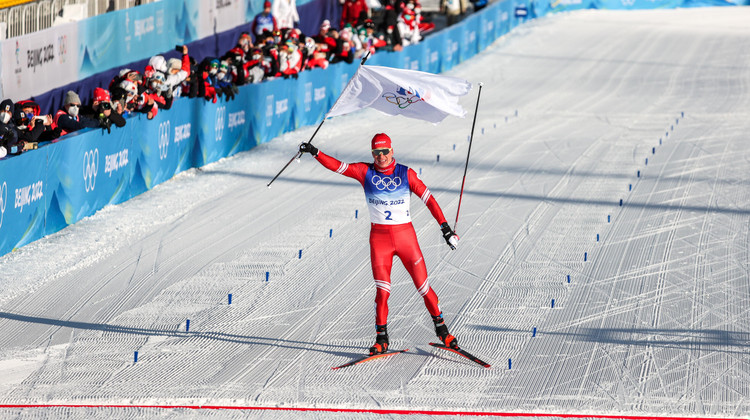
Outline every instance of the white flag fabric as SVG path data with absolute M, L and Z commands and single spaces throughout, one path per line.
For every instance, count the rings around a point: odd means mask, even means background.
M 463 118 L 467 113 L 458 103 L 458 98 L 468 93 L 472 84 L 460 78 L 437 75 L 431 73 L 378 66 L 366 66 L 362 64 L 326 117 L 339 116 L 365 108 L 370 107 L 390 115 L 398 115 L 438 123 L 450 114 Z

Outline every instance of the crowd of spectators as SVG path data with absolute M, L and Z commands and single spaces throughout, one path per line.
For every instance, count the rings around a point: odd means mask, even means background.
M 315 34 L 303 34 L 299 27 L 299 17 L 294 0 L 265 1 L 263 10 L 251 22 L 251 33 L 243 32 L 233 47 L 220 57 L 206 57 L 199 61 L 189 55 L 187 46 L 176 46 L 182 57 L 166 59 L 162 54 L 152 57 L 143 71 L 124 68 L 112 80 L 107 88 L 97 87 L 86 107 L 73 90 L 66 93 L 62 107 L 52 115 L 41 115 L 39 105 L 30 100 L 13 103 L 9 98 L 0 103 L 0 158 L 36 148 L 39 142 L 52 141 L 68 133 L 87 128 L 101 128 L 110 131 L 112 126 L 123 127 L 128 114 L 141 113 L 151 120 L 163 109 L 170 109 L 174 100 L 179 97 L 200 98 L 214 102 L 220 97 L 233 101 L 239 86 L 276 78 L 297 78 L 300 72 L 318 67 L 323 69 L 340 61 L 351 63 L 368 53 L 373 54 L 381 50 L 398 51 L 405 46 L 419 42 L 424 34 L 434 28 L 434 24 L 423 19 L 419 0 L 368 0 L 380 3 L 371 8 L 367 0 L 342 0 L 342 13 L 337 28 L 328 20 L 324 20 Z M 441 10 L 452 24 L 466 9 L 466 0 L 441 0 Z M 471 0 L 478 4 L 488 0 Z

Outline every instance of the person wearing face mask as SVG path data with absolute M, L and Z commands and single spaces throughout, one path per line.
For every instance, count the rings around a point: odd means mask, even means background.
M 24 149 L 28 150 L 35 149 L 39 141 L 44 141 L 49 139 L 47 136 L 51 135 L 52 115 L 40 116 L 40 106 L 31 100 L 18 101 L 15 105 L 15 112 L 13 120 L 19 135 L 19 139 L 24 142 Z
M 270 67 L 265 63 L 262 49 L 256 47 L 251 51 L 250 58 L 244 65 L 245 74 L 247 75 L 247 83 L 260 83 L 270 71 Z
M 13 155 L 20 154 L 24 149 L 24 143 L 20 141 L 18 131 L 14 126 L 12 122 L 12 119 L 15 109 L 13 102 L 9 99 L 5 99 L 0 104 L 0 158 L 4 158 L 8 155 Z
M 420 31 L 417 20 L 416 14 L 412 8 L 405 7 L 399 17 L 398 24 L 399 32 L 402 38 L 402 45 L 405 46 L 418 43 L 421 39 Z
M 67 91 L 63 106 L 55 115 L 53 124 L 53 128 L 57 131 L 59 130 L 59 136 L 63 136 L 68 133 L 80 130 L 86 128 L 92 128 L 99 127 L 99 121 L 84 116 L 78 115 L 82 104 L 78 94 L 73 91 Z
M 369 349 L 371 355 L 384 353 L 388 350 L 389 340 L 387 329 L 388 303 L 391 287 L 391 269 L 394 256 L 398 256 L 409 273 L 432 319 L 436 334 L 445 346 L 457 349 L 458 345 L 455 337 L 449 333 L 438 304 L 438 297 L 429 282 L 425 263 L 410 216 L 410 197 L 412 193 L 421 199 L 440 226 L 444 238 L 450 249 L 455 249 L 459 238 L 448 224 L 439 205 L 427 187 L 413 170 L 395 162 L 391 138 L 382 132 L 373 136 L 371 143 L 373 162 L 344 163 L 320 151 L 309 142 L 300 144 L 299 153 L 310 153 L 318 162 L 331 171 L 355 179 L 363 186 L 367 200 L 371 223 L 370 238 L 370 254 L 372 271 L 376 288 L 375 302 L 376 306 L 375 322 L 376 326 L 375 344 Z

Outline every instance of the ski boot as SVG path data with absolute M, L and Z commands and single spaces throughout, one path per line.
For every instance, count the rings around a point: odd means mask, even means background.
M 387 331 L 387 325 L 376 325 L 376 330 L 377 334 L 375 343 L 369 350 L 369 355 L 381 354 L 387 352 L 389 343 L 389 339 Z
M 442 343 L 447 347 L 454 349 L 458 349 L 457 339 L 452 335 L 448 331 L 441 313 L 441 315 L 436 316 L 432 316 L 433 321 L 435 328 L 436 334 Z

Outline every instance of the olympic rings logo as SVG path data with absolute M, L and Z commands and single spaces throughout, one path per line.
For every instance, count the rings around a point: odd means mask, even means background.
M 404 109 L 410 105 L 419 102 L 423 100 L 417 95 L 411 96 L 412 97 L 401 96 L 394 93 L 387 93 L 382 96 L 388 102 L 398 106 L 400 109 Z
M 373 175 L 371 182 L 378 190 L 383 190 L 394 191 L 401 185 L 402 181 L 400 177 L 388 178 L 390 177 L 381 177 L 377 175 Z
M 169 138 L 171 127 L 170 121 L 166 121 L 159 124 L 159 136 L 158 140 L 159 154 L 160 160 L 163 160 L 167 158 L 168 152 Z
M 95 187 L 95 181 L 98 171 L 99 162 L 98 164 L 99 153 L 97 148 L 96 149 L 85 152 L 83 159 L 83 178 L 86 192 L 93 191 Z
M 222 106 L 217 108 L 216 113 L 215 137 L 215 141 L 221 141 L 223 136 L 223 132 L 225 127 L 226 107 Z
M 4 181 L 3 183 L 0 187 L 0 229 L 2 226 L 4 216 L 4 212 L 6 207 L 7 195 L 7 185 Z

